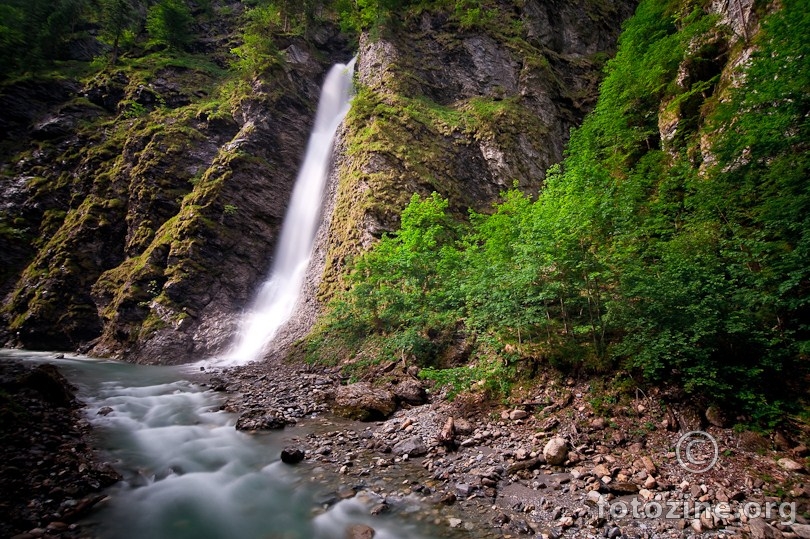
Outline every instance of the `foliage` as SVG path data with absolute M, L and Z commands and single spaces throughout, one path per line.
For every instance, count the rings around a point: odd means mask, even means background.
M 722 85 L 719 67 L 729 35 L 699 3 L 644 0 L 625 28 L 616 57 L 609 62 L 596 109 L 572 135 L 564 163 L 549 170 L 543 192 L 535 199 L 510 190 L 490 214 L 473 214 L 465 224 L 447 215 L 447 202 L 435 194 L 425 200 L 416 195 L 403 213 L 401 231 L 386 237 L 355 263 L 349 290 L 336 298 L 315 336 L 323 347 L 345 337 L 344 346 L 364 354 L 370 350 L 389 358 L 404 356 L 429 367 L 423 375 L 458 391 L 482 379 L 493 382 L 509 378 L 504 370 L 487 370 L 484 365 L 515 365 L 503 352 L 512 349 L 520 362 L 543 362 L 571 372 L 622 370 L 651 382 L 677 383 L 688 392 L 748 414 L 749 422 L 772 427 L 791 406 L 789 395 L 803 393 L 810 342 L 810 195 L 807 148 L 810 75 L 806 65 L 810 17 L 799 0 L 785 1 L 782 9 L 764 18 L 753 58 L 734 76 L 745 84 Z M 475 345 L 470 365 L 445 364 L 459 338 Z M 660 118 L 677 118 L 675 137 L 661 141 Z M 471 102 L 468 113 L 485 121 L 490 107 Z M 381 103 L 368 102 L 369 113 L 396 115 Z M 438 113 L 414 101 L 414 115 Z
M 120 44 L 122 39 L 135 25 L 137 21 L 137 13 L 135 7 L 130 0 L 100 0 L 101 13 L 100 17 L 104 35 L 112 42 L 112 52 L 111 63 L 116 64 L 118 57 Z
M 0 0 L 0 79 L 15 73 L 27 71 L 52 61 L 60 59 L 64 51 L 64 46 L 75 34 L 79 25 L 86 17 L 91 7 L 91 0 Z
M 377 246 L 359 259 L 349 279 L 353 287 L 334 301 L 330 317 L 322 327 L 325 333 L 339 335 L 348 347 L 361 338 L 375 345 L 374 355 L 381 359 L 406 357 L 424 365 L 432 363 L 438 350 L 438 343 L 451 332 L 459 315 L 460 300 L 451 283 L 444 280 L 453 278 L 460 271 L 458 252 L 454 246 L 460 230 L 447 211 L 447 202 L 434 194 L 424 199 L 415 194 L 403 212 L 401 227 L 396 235 L 383 237 Z M 374 336 L 384 337 L 384 344 L 380 346 Z M 322 346 L 313 346 L 311 350 L 318 355 Z
M 190 11 L 183 0 L 162 0 L 149 9 L 147 16 L 146 27 L 147 31 L 153 40 L 174 49 L 182 49 L 188 46 L 192 40 L 191 25 L 193 21 Z
M 281 28 L 282 20 L 282 14 L 275 4 L 269 4 L 253 7 L 245 12 L 243 29 L 241 37 L 242 43 L 231 51 L 238 58 L 232 63 L 235 68 L 250 77 L 254 76 L 280 62 L 280 53 L 273 39 L 273 33 Z

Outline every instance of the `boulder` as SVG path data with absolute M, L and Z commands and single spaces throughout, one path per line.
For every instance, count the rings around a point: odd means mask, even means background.
M 282 462 L 289 464 L 296 464 L 304 460 L 305 455 L 304 451 L 299 448 L 295 447 L 285 447 L 281 452 L 280 457 Z
M 568 454 L 568 445 L 566 440 L 560 437 L 551 438 L 544 448 L 543 453 L 545 459 L 548 464 L 555 465 L 561 465 L 566 461 Z
M 707 420 L 711 425 L 722 428 L 727 426 L 727 421 L 725 415 L 719 407 L 713 405 L 713 406 L 708 407 L 705 413 L 705 416 Z
M 788 471 L 799 472 L 804 471 L 804 467 L 799 463 L 791 459 L 787 458 L 782 458 L 777 461 L 777 463 L 780 467 Z
M 524 410 L 520 409 L 516 409 L 509 412 L 509 419 L 514 421 L 527 418 L 529 414 Z
M 364 382 L 339 387 L 335 395 L 333 411 L 338 415 L 351 419 L 366 421 L 382 420 L 391 415 L 396 409 L 396 399 L 393 393 L 387 390 L 373 387 L 369 384 Z
M 427 395 L 425 390 L 419 381 L 412 379 L 406 379 L 401 381 L 393 387 L 393 392 L 396 398 L 399 402 L 414 405 L 419 405 L 424 404 L 427 400 Z
M 425 455 L 427 452 L 427 448 L 421 437 L 417 436 L 413 436 L 399 442 L 392 448 L 392 452 L 396 455 L 409 455 L 409 457 L 417 457 Z
M 372 539 L 376 534 L 375 530 L 369 526 L 362 524 L 354 524 L 346 528 L 345 537 L 347 539 Z

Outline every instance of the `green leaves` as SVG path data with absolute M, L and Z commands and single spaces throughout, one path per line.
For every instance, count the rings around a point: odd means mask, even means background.
M 677 14 L 665 0 L 644 0 L 625 30 L 617 56 L 610 63 L 597 108 L 571 136 L 565 162 L 550 169 L 538 199 L 510 190 L 489 214 L 472 214 L 467 223 L 450 217 L 447 201 L 435 194 L 425 199 L 415 195 L 402 215 L 401 230 L 385 238 L 355 263 L 349 290 L 332 303 L 330 316 L 318 335 L 327 341 L 344 338 L 359 356 L 411 360 L 430 367 L 424 375 L 455 390 L 509 378 L 516 361 L 545 362 L 562 369 L 597 371 L 622 368 L 653 383 L 668 383 L 750 415 L 751 421 L 773 426 L 790 402 L 784 395 L 801 395 L 810 347 L 810 199 L 808 140 L 810 70 L 806 66 L 810 17 L 798 0 L 786 0 L 783 9 L 765 18 L 755 54 L 736 83 L 724 89 L 722 102 L 714 93 L 721 79 L 719 64 L 727 50 L 724 29 L 695 2 L 681 2 Z M 461 340 L 471 346 L 469 365 L 452 364 L 453 348 Z M 674 120 L 676 134 L 661 148 L 661 121 Z
M 170 48 L 179 50 L 188 46 L 192 39 L 191 26 L 193 19 L 189 9 L 183 0 L 161 0 L 149 9 L 147 16 L 146 28 L 153 41 L 166 45 Z

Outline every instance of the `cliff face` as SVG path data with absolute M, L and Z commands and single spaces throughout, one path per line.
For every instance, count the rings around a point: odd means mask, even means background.
M 81 349 L 97 355 L 120 356 L 135 361 L 174 363 L 220 352 L 232 336 L 238 316 L 265 275 L 314 114 L 320 83 L 328 66 L 351 56 L 346 39 L 327 26 L 303 38 L 289 38 L 280 43 L 283 61 L 237 92 L 223 93 L 220 83 L 239 15 L 238 8 L 220 19 L 197 45 L 212 61 L 202 66 L 178 62 L 142 69 L 109 68 L 94 77 L 27 81 L 5 86 L 0 93 L 0 123 L 9 137 L 3 142 L 0 205 L 4 342 L 31 348 Z M 500 6 L 496 17 L 463 24 L 446 12 L 429 12 L 388 25 L 379 35 L 361 37 L 358 65 L 360 89 L 336 153 L 333 195 L 328 205 L 319 258 L 324 269 L 319 295 L 326 298 L 338 283 L 346 260 L 397 224 L 397 214 L 413 192 L 437 191 L 451 198 L 456 209 L 489 207 L 500 191 L 516 183 L 530 192 L 540 188 L 546 168 L 561 159 L 568 132 L 593 105 L 602 64 L 613 51 L 622 20 L 631 14 L 634 2 L 582 2 L 523 2 L 522 7 Z
M 338 156 L 337 169 L 340 179 L 330 212 L 334 213 L 325 238 L 325 269 L 319 292 L 321 300 L 330 296 L 339 282 L 347 260 L 368 247 L 383 233 L 397 228 L 398 216 L 413 193 L 440 192 L 460 214 L 470 209 L 487 211 L 503 191 L 514 186 L 533 193 L 541 187 L 547 167 L 560 161 L 570 131 L 595 104 L 601 69 L 614 50 L 622 22 L 633 13 L 634 1 L 603 3 L 586 0 L 571 2 L 526 1 L 519 7 L 504 3 L 487 20 L 464 24 L 446 14 L 423 13 L 421 17 L 390 26 L 382 35 L 361 39 L 358 68 L 360 89 L 347 121 L 344 154 Z
M 337 29 L 321 28 L 316 39 L 287 39 L 281 52 L 284 61 L 268 70 L 265 77 L 229 91 L 220 87 L 239 13 L 230 11 L 200 42 L 210 50 L 207 63 L 187 66 L 170 58 L 166 67 L 123 65 L 84 79 L 29 80 L 2 88 L 2 124 L 9 136 L 3 143 L 0 201 L 4 343 L 36 349 L 81 349 L 96 355 L 117 356 L 144 362 L 178 362 L 218 351 L 231 336 L 236 318 L 265 274 L 311 124 L 323 75 L 332 63 L 351 55 Z

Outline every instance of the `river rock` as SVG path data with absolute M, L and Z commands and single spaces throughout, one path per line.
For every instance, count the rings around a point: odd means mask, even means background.
M 354 524 L 346 528 L 345 539 L 372 539 L 376 534 L 375 530 L 369 526 L 362 524 Z
M 567 441 L 560 437 L 554 437 L 547 443 L 543 450 L 543 455 L 547 463 L 553 465 L 562 465 L 565 461 L 568 455 L 568 450 Z
M 277 410 L 270 410 L 252 409 L 244 412 L 237 421 L 235 429 L 244 431 L 263 430 L 273 430 L 283 428 L 291 422 L 284 417 L 282 413 Z
M 750 530 L 750 535 L 752 539 L 779 539 L 785 536 L 782 533 L 782 532 L 770 525 L 762 518 L 755 518 L 750 520 L 749 524 Z
M 459 418 L 454 418 L 454 429 L 456 434 L 461 435 L 469 435 L 474 432 L 474 428 L 472 424 L 467 419 Z
M 334 412 L 338 415 L 351 419 L 366 421 L 371 421 L 384 419 L 391 415 L 396 409 L 395 395 L 388 390 L 372 387 L 369 383 L 359 382 L 354 384 L 339 387 L 335 393 Z
M 521 419 L 525 419 L 530 414 L 524 410 L 520 409 L 516 409 L 509 412 L 508 418 L 514 421 Z
M 56 406 L 63 407 L 69 407 L 74 401 L 71 386 L 54 365 L 48 364 L 43 364 L 37 366 L 21 378 L 21 384 L 40 393 L 43 399 Z
M 797 535 L 800 539 L 810 539 L 810 525 L 804 524 L 794 523 L 791 528 L 793 533 Z
M 782 458 L 777 461 L 778 465 L 782 468 L 789 471 L 798 472 L 804 471 L 804 467 L 799 463 L 791 459 L 787 458 Z
M 715 406 L 711 406 L 706 409 L 705 416 L 707 420 L 711 425 L 722 428 L 726 426 L 727 421 L 725 415 L 719 407 Z
M 300 462 L 304 459 L 305 455 L 304 451 L 299 448 L 293 447 L 285 447 L 281 452 L 280 457 L 282 461 L 287 464 L 296 464 Z
M 392 448 L 392 452 L 396 455 L 409 455 L 409 457 L 417 457 L 425 455 L 427 452 L 427 448 L 421 437 L 417 436 L 414 436 L 403 440 L 398 443 Z

